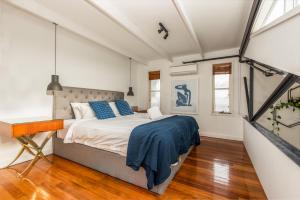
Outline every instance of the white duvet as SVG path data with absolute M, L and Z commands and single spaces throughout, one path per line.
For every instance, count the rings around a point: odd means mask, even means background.
M 138 126 L 153 121 L 145 114 L 137 113 L 133 115 L 124 116 L 108 119 L 103 120 L 99 120 L 95 118 L 91 119 L 87 119 L 77 120 L 69 127 L 67 133 L 64 138 L 64 143 L 78 143 L 119 154 L 126 157 L 127 152 L 127 148 L 130 135 L 133 129 Z M 161 118 L 167 117 L 166 115 Z

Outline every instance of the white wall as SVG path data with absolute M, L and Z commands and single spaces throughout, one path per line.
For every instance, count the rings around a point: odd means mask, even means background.
M 299 199 L 300 195 L 299 184 L 300 186 L 300 172 L 299 167 L 273 144 L 246 121 L 244 121 L 244 143 L 262 185 L 266 194 L 269 199 Z M 271 26 L 260 32 L 253 35 L 251 39 L 245 55 L 248 57 L 295 74 L 300 75 L 300 25 L 300 15 L 298 14 L 279 24 L 274 22 Z M 284 77 L 280 76 L 266 77 L 255 69 L 254 84 L 254 112 L 259 108 L 279 84 Z M 299 127 L 288 129 L 281 126 L 280 137 L 286 140 L 293 145 L 299 148 L 300 143 Z M 271 122 L 266 117 L 272 117 L 269 110 L 257 121 L 270 130 L 272 130 Z M 299 119 L 299 112 L 291 114 L 290 111 L 285 111 L 282 115 L 284 121 L 287 116 L 293 117 L 297 114 Z M 286 102 L 286 94 L 279 99 Z
M 52 116 L 52 96 L 46 96 L 46 90 L 47 85 L 50 81 L 50 77 L 54 72 L 54 25 L 0 1 L 0 72 L 0 119 L 28 117 Z M 59 27 L 58 26 L 57 41 L 57 69 L 62 85 L 68 86 L 92 88 L 127 92 L 129 83 L 129 60 L 125 57 L 113 52 L 94 43 Z M 20 148 L 14 139 L 0 137 L 0 168 L 9 162 Z M 52 153 L 51 142 L 46 148 L 46 153 Z M 19 160 L 25 160 L 30 158 L 28 155 Z M 136 101 L 132 97 L 130 101 Z
M 245 56 L 256 60 L 298 75 L 300 75 L 300 36 L 300 14 L 298 14 L 284 22 L 276 25 L 271 28 L 252 37 L 246 51 Z M 297 12 L 300 12 L 300 7 Z
M 300 189 L 299 191 L 300 181 L 300 171 L 298 166 L 276 147 L 266 138 L 260 133 L 251 125 L 244 119 L 244 143 L 251 160 L 261 183 L 268 198 L 268 199 L 289 200 L 294 200 L 299 199 L 300 195 Z
M 248 67 L 239 63 L 237 58 L 227 59 L 198 63 L 198 74 L 185 77 L 199 77 L 199 109 L 198 114 L 193 116 L 197 119 L 200 126 L 200 131 L 202 135 L 221 138 L 238 140 L 242 140 L 243 136 L 242 120 L 241 115 L 246 112 L 245 107 L 245 99 L 244 90 L 242 79 L 242 77 L 248 73 Z M 157 60 L 150 63 L 148 67 L 142 67 L 138 69 L 138 82 L 137 89 L 139 93 L 137 101 L 139 107 L 144 109 L 149 107 L 149 90 L 148 71 L 161 70 L 161 109 L 164 114 L 171 114 L 171 108 L 170 104 L 171 100 L 171 82 L 172 78 L 169 74 L 169 66 L 174 65 L 181 64 L 183 60 L 191 60 L 195 58 L 193 54 L 191 59 L 186 56 L 172 59 L 176 62 L 172 63 L 165 60 Z M 212 114 L 212 65 L 216 63 L 222 63 L 225 62 L 233 62 L 234 90 L 234 107 L 233 105 L 234 111 L 232 116 L 226 116 L 216 115 Z M 225 52 L 230 52 L 228 51 L 211 52 L 211 55 L 216 56 L 220 56 Z

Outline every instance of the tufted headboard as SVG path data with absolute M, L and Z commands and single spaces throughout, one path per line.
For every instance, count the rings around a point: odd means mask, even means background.
M 120 99 L 124 99 L 124 93 L 122 92 L 110 91 L 93 89 L 89 89 L 70 87 L 63 87 L 63 91 L 55 92 L 54 98 L 53 113 L 53 117 L 56 119 L 72 119 L 75 117 L 74 116 L 70 103 L 74 102 L 78 102 L 83 103 L 91 101 L 99 100 L 114 101 Z

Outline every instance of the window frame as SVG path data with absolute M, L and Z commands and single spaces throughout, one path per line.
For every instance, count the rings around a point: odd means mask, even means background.
M 155 81 L 153 80 L 149 80 L 149 104 L 151 108 L 152 104 L 151 99 L 152 95 L 150 94 L 158 92 L 161 94 L 161 86 L 159 90 L 152 90 L 151 85 L 151 81 Z M 160 79 L 155 79 L 158 80 L 160 81 Z M 159 106 L 160 108 L 160 104 L 159 102 Z
M 253 37 L 287 20 L 299 14 L 300 12 L 300 0 L 294 0 L 293 3 L 293 8 L 287 11 L 286 8 L 286 0 L 284 0 L 284 3 L 283 14 L 266 24 L 265 23 L 265 22 L 272 12 L 274 8 L 275 2 L 271 2 L 271 4 L 270 4 L 265 0 L 264 0 L 260 9 L 257 17 L 252 30 L 251 32 L 251 36 Z M 265 6 L 266 8 L 263 7 Z
M 229 115 L 233 115 L 234 106 L 234 81 L 233 77 L 234 73 L 234 67 L 233 62 L 226 62 L 222 63 L 213 63 L 212 66 L 212 115 L 219 115 L 224 116 Z M 215 84 L 215 76 L 213 73 L 213 66 L 216 65 L 220 65 L 222 64 L 231 64 L 231 74 L 229 74 L 229 89 L 228 87 L 229 93 L 229 112 L 219 112 L 215 111 L 215 89 L 216 91 Z M 218 89 L 221 90 L 223 89 Z M 227 88 L 226 89 L 227 91 Z
M 148 73 L 148 77 L 149 91 L 148 89 L 149 93 L 149 97 L 148 100 L 149 106 L 147 107 L 151 107 L 151 96 L 152 92 L 159 92 L 161 94 L 161 88 L 161 86 L 159 90 L 152 90 L 151 85 L 151 81 L 154 80 L 160 80 L 161 83 L 160 74 L 160 70 L 152 70 L 154 71 L 149 71 Z M 160 96 L 160 101 L 159 108 L 161 105 L 161 95 Z M 153 79 L 152 79 L 153 77 L 157 77 Z M 155 74 L 157 73 L 160 75 Z M 151 74 L 152 73 L 154 74 Z M 158 77 L 160 78 L 157 78 Z

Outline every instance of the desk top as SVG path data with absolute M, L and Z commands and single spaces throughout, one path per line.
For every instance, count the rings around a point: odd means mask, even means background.
M 63 120 L 59 119 L 54 120 L 50 118 L 46 117 L 35 117 L 33 118 L 13 119 L 1 120 L 0 123 L 0 135 L 4 135 L 10 137 L 19 137 L 27 135 L 32 135 L 37 134 L 43 132 L 52 131 L 56 131 L 62 129 L 63 129 Z
M 32 117 L 30 118 L 20 118 L 4 119 L 0 119 L 0 122 L 3 122 L 9 124 L 14 124 L 27 123 L 34 122 L 49 121 L 53 119 L 50 117 Z

